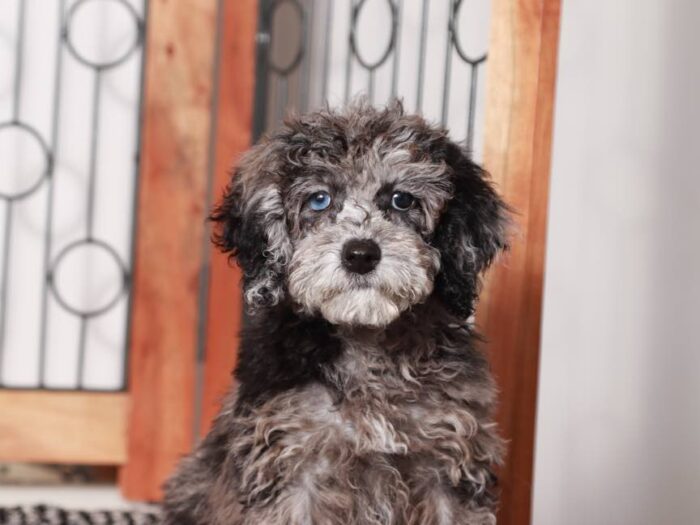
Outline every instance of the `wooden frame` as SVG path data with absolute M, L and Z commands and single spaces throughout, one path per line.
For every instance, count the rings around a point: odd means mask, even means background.
M 516 225 L 510 251 L 492 271 L 476 317 L 488 340 L 492 364 L 500 388 L 499 421 L 502 434 L 509 442 L 508 456 L 500 474 L 502 497 L 498 523 L 502 525 L 524 525 L 530 523 L 536 401 L 549 177 L 560 10 L 560 0 L 493 0 L 488 72 L 484 162 L 506 200 L 514 208 Z
M 141 174 L 137 250 L 134 289 L 130 380 L 131 410 L 127 460 L 119 481 L 126 498 L 160 500 L 161 486 L 181 456 L 190 450 L 218 409 L 218 401 L 230 384 L 230 373 L 234 364 L 242 311 L 237 269 L 229 267 L 227 259 L 202 242 L 208 237 L 204 221 L 211 192 L 218 196 L 236 155 L 250 146 L 254 83 L 254 52 L 257 12 L 257 1 L 179 0 L 175 2 L 152 2 L 148 19 Z M 198 386 L 197 349 L 201 341 L 198 327 L 203 326 L 206 352 L 202 381 Z M 208 305 L 199 304 L 206 264 L 210 269 Z M 202 388 L 200 415 L 197 405 L 197 388 Z M 211 82 L 212 72 L 218 70 L 215 86 Z M 210 169 L 214 179 L 209 183 Z
M 127 393 L 64 392 L 0 390 L 0 461 L 106 465 L 123 464 L 126 459 L 126 448 L 128 397 Z
M 210 83 L 214 66 L 217 0 L 179 0 L 175 2 L 151 2 L 148 16 L 141 151 L 142 158 L 139 191 L 136 256 L 135 260 L 130 358 L 130 411 L 127 461 L 120 474 L 120 485 L 125 496 L 135 499 L 158 500 L 161 496 L 161 484 L 171 472 L 179 458 L 191 449 L 194 443 L 195 394 L 199 312 L 198 306 L 200 274 L 204 260 L 202 244 L 207 197 L 207 183 L 213 88 Z
M 218 117 L 214 138 L 214 175 L 212 195 L 214 199 L 218 198 L 229 181 L 230 171 L 237 157 L 251 146 L 255 82 L 255 35 L 257 31 L 258 0 L 239 0 L 235 2 L 224 2 L 222 14 L 223 24 L 220 36 L 220 66 L 218 88 L 220 94 L 217 112 Z M 211 254 L 210 275 L 206 324 L 206 352 L 200 425 L 201 434 L 205 434 L 219 409 L 221 398 L 231 386 L 231 371 L 234 369 L 243 309 L 240 287 L 241 272 L 238 266 L 229 262 L 228 257 L 210 245 Z

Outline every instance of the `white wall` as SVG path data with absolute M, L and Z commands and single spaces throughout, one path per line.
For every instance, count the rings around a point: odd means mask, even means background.
M 700 290 L 700 3 L 696 0 L 564 1 L 554 145 L 537 438 L 534 525 L 687 525 L 700 523 Z

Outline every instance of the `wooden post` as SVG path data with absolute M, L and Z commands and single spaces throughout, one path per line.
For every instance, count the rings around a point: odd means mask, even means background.
M 204 228 L 212 91 L 211 79 L 214 64 L 217 0 L 154 0 L 150 2 L 147 31 L 144 103 L 144 119 L 142 125 L 142 160 L 139 187 L 137 241 L 134 279 L 129 391 L 131 398 L 127 463 L 121 472 L 120 483 L 124 496 L 135 499 L 158 500 L 161 495 L 160 485 L 170 473 L 179 457 L 190 450 L 194 441 L 195 366 L 197 342 L 199 278 L 203 260 L 202 243 Z
M 255 85 L 255 35 L 257 27 L 258 5 L 257 0 L 224 1 L 222 13 L 223 22 L 220 43 L 219 82 L 219 94 L 215 138 L 215 152 L 213 194 L 214 201 L 218 200 L 229 180 L 231 169 L 238 156 L 251 146 L 252 136 L 253 102 Z M 206 350 L 200 427 L 202 435 L 206 433 L 213 418 L 218 411 L 221 398 L 231 386 L 232 379 L 231 372 L 235 364 L 243 311 L 240 283 L 241 274 L 238 265 L 229 262 L 227 257 L 211 246 L 210 285 L 209 289 L 206 325 Z
M 488 340 L 493 368 L 501 391 L 499 421 L 504 437 L 509 440 L 508 458 L 501 472 L 502 496 L 498 525 L 524 525 L 530 523 L 535 418 L 548 192 L 559 24 L 560 0 L 493 0 L 492 22 L 489 53 L 484 162 L 506 200 L 514 209 L 516 226 L 510 251 L 491 272 L 477 318 Z

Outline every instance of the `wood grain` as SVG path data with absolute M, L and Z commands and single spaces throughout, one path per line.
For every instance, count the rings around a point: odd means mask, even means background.
M 65 392 L 0 390 L 0 461 L 61 463 L 65 464 L 116 465 L 123 464 L 126 459 L 126 428 L 128 404 L 128 395 L 124 393 Z
M 239 155 L 251 145 L 255 76 L 255 36 L 257 24 L 258 6 L 257 0 L 240 0 L 236 2 L 224 2 L 222 12 L 223 24 L 221 29 L 218 98 L 213 191 L 214 203 L 218 199 L 229 180 L 231 168 Z M 240 286 L 241 273 L 237 265 L 229 263 L 228 258 L 212 246 L 206 327 L 206 353 L 202 400 L 201 434 L 205 434 L 219 409 L 221 398 L 231 386 L 231 372 L 235 365 L 243 310 Z
M 477 315 L 478 321 L 489 342 L 492 365 L 501 391 L 499 421 L 503 434 L 509 441 L 508 459 L 501 472 L 502 500 L 498 523 L 504 525 L 524 525 L 530 523 L 535 419 L 549 178 L 560 8 L 560 0 L 494 0 L 488 68 L 484 162 L 508 203 L 514 208 L 516 225 L 511 250 L 492 270 Z
M 195 363 L 197 346 L 199 281 L 203 258 L 203 245 L 212 90 L 211 83 L 215 52 L 217 0 L 156 0 L 150 3 L 147 29 L 146 60 L 137 233 L 130 356 L 130 381 L 131 409 L 129 423 L 128 460 L 120 475 L 120 485 L 124 496 L 135 499 L 158 500 L 161 495 L 160 487 L 181 456 L 190 450 L 194 442 Z

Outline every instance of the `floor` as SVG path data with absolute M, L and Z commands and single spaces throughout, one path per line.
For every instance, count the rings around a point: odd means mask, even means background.
M 36 486 L 6 485 L 0 485 L 0 506 L 7 506 L 44 504 L 58 506 L 69 509 L 94 510 L 101 509 L 105 510 L 110 509 L 115 510 L 138 507 L 143 505 L 125 501 L 121 496 L 117 487 L 113 485 L 88 486 L 72 485 L 67 486 L 53 485 Z

